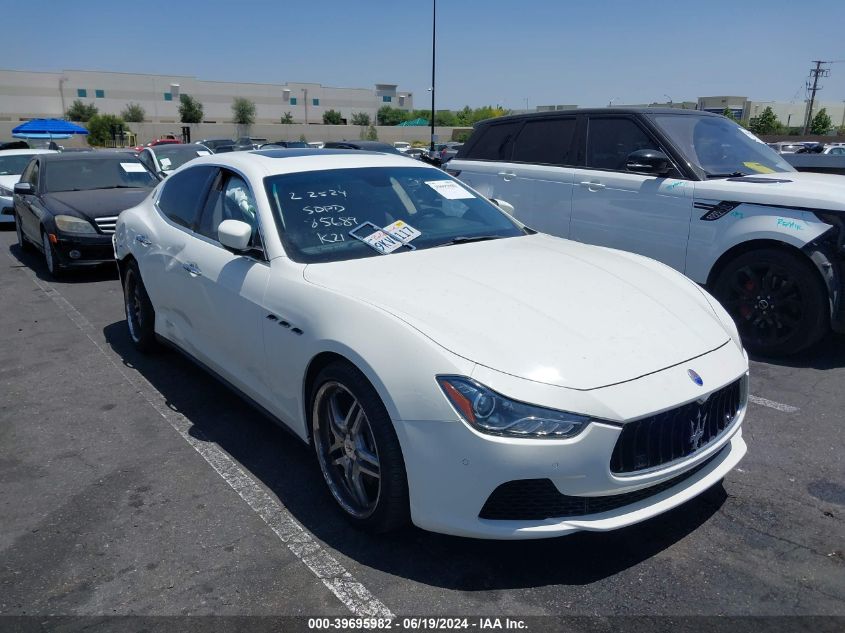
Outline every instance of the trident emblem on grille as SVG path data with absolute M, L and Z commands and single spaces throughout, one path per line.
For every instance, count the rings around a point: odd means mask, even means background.
M 704 434 L 704 430 L 707 420 L 707 413 L 702 417 L 700 409 L 695 420 L 690 420 L 690 429 L 689 442 L 693 451 L 698 449 Z

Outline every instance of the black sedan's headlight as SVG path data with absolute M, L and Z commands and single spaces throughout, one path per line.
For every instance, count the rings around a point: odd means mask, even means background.
M 96 234 L 97 232 L 91 223 L 86 220 L 74 216 L 64 215 L 56 215 L 54 219 L 57 229 L 63 233 L 78 234 Z
M 438 376 L 437 381 L 444 393 L 461 417 L 472 426 L 483 433 L 511 437 L 555 439 L 571 438 L 581 432 L 592 421 L 589 417 L 563 411 L 541 407 L 509 399 L 471 379 L 459 376 Z

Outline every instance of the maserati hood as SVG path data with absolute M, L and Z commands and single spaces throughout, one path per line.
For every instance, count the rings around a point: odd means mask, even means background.
M 648 259 L 539 234 L 324 264 L 310 264 L 304 271 L 306 281 L 376 306 L 400 318 L 451 352 L 490 368 L 526 379 L 576 389 L 591 389 L 631 380 L 707 353 L 728 342 L 730 337 L 700 291 L 680 274 Z
M 845 178 L 841 175 L 797 171 L 767 174 L 755 174 L 749 177 L 740 178 L 716 179 L 695 183 L 695 195 L 696 199 L 720 200 L 826 210 L 845 211 Z
M 116 216 L 122 211 L 137 205 L 150 193 L 150 189 L 138 188 L 129 188 L 127 189 L 107 189 L 60 192 L 44 194 L 42 198 L 44 203 L 52 213 L 57 214 L 71 212 L 91 219 L 102 217 Z

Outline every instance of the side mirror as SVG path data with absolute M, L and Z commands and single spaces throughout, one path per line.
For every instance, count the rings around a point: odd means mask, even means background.
M 671 171 L 673 166 L 670 160 L 664 153 L 657 150 L 644 149 L 632 152 L 628 157 L 626 163 L 627 170 L 632 172 L 651 175 L 664 175 Z
M 14 193 L 21 195 L 33 195 L 33 188 L 31 183 L 25 182 L 19 182 L 14 185 Z
M 506 201 L 499 199 L 493 198 L 488 199 L 503 211 L 509 215 L 513 215 L 515 211 L 514 206 Z
M 227 219 L 221 222 L 218 227 L 218 240 L 226 248 L 236 252 L 242 252 L 248 249 L 250 240 L 252 233 L 252 228 L 248 223 L 238 220 Z

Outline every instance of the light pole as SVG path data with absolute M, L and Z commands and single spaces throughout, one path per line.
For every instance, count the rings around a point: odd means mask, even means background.
M 307 126 L 308 122 L 308 100 L 307 98 L 308 90 L 304 88 L 302 90 L 303 94 L 304 106 L 305 123 Z
M 669 106 L 672 107 L 673 103 L 672 97 L 667 94 L 664 93 L 664 95 L 662 95 L 668 99 Z
M 432 23 L 432 68 L 431 91 L 431 122 L 430 155 L 433 157 L 435 153 L 435 73 L 436 51 L 436 0 L 432 0 L 433 4 Z

